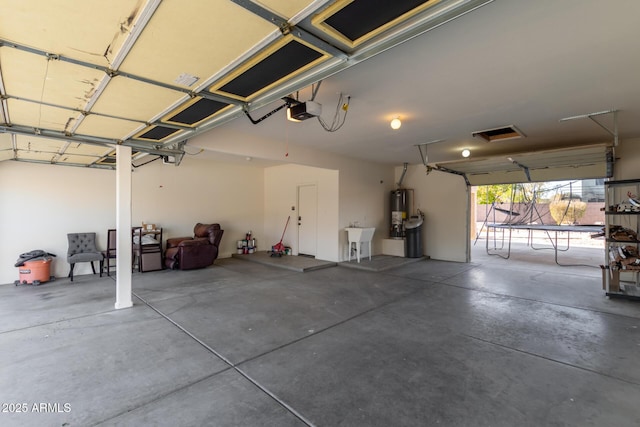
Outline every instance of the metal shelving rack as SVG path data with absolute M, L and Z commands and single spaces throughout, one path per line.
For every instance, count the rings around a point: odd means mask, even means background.
M 628 199 L 640 197 L 640 180 L 605 181 L 605 237 L 606 241 L 605 248 L 605 261 L 603 267 L 603 287 L 608 297 L 620 297 L 640 300 L 640 240 L 637 234 L 640 230 L 640 209 Z M 622 280 L 626 276 L 631 276 L 632 280 Z

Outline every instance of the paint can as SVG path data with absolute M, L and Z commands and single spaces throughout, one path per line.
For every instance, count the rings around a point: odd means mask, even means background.
M 241 249 L 243 246 L 243 240 L 238 240 L 237 243 L 237 249 Z

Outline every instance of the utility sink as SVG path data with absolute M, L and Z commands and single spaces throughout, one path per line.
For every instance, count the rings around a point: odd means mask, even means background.
M 376 228 L 348 227 L 344 229 L 348 232 L 348 240 L 351 242 L 369 242 L 372 238 Z
M 368 252 L 369 256 L 369 260 L 371 260 L 371 241 L 375 231 L 375 228 L 372 227 L 368 228 L 352 227 L 348 227 L 344 229 L 347 231 L 349 244 L 349 261 L 351 261 L 351 250 L 352 244 L 355 244 L 357 262 L 360 263 L 360 253 L 361 243 L 367 243 L 369 250 Z

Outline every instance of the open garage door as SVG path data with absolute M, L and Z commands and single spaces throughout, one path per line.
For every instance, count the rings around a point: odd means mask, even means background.
M 612 177 L 613 173 L 614 153 L 611 144 L 600 144 L 579 147 L 497 156 L 479 159 L 467 159 L 460 161 L 445 162 L 435 164 L 435 169 L 464 176 L 469 184 L 474 186 L 481 185 L 568 180 Z

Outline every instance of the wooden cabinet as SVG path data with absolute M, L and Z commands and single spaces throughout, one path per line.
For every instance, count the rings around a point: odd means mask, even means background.
M 640 228 L 640 180 L 605 181 L 605 240 L 605 262 L 603 266 L 603 286 L 607 296 L 640 299 L 640 252 L 640 241 L 638 235 Z

